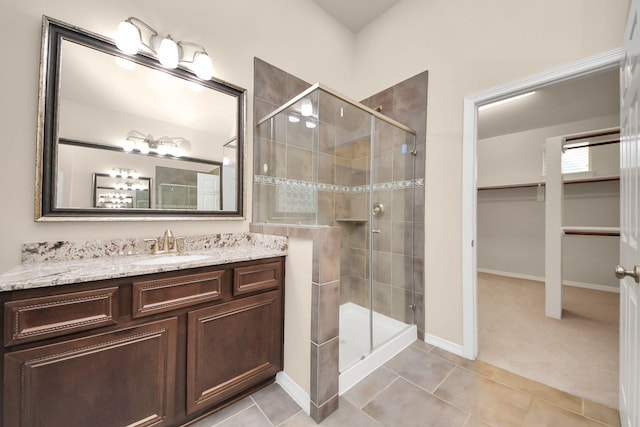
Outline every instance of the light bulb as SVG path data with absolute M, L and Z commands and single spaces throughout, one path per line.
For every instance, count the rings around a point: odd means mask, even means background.
M 149 154 L 149 144 L 148 144 L 145 142 L 139 145 L 140 153 L 145 154 Z
M 313 108 L 311 100 L 307 98 L 304 98 L 301 102 L 301 114 L 306 117 L 311 116 L 313 112 Z
M 157 148 L 156 149 L 157 154 L 162 155 L 166 155 L 168 152 L 169 151 L 166 145 L 164 144 L 158 144 Z
M 169 154 L 175 157 L 181 157 L 183 154 L 182 149 L 177 145 L 173 146 L 168 150 L 168 152 Z
M 135 143 L 133 140 L 129 139 L 125 139 L 122 143 L 123 150 L 126 152 L 132 152 L 135 147 Z
M 138 179 L 139 177 L 139 173 L 137 171 L 133 170 L 132 172 L 131 170 L 130 177 L 133 179 Z
M 109 172 L 109 176 L 112 178 L 118 177 L 117 176 L 118 172 L 117 171 L 115 168 L 113 169 Z
M 224 156 L 223 159 L 223 165 L 229 165 L 230 163 L 230 161 L 228 157 Z
M 122 21 L 119 25 L 116 38 L 116 46 L 122 51 L 128 54 L 133 55 L 137 53 L 141 42 L 139 29 L 129 21 Z
M 182 139 L 179 144 L 179 147 L 182 153 L 185 154 L 189 153 L 191 149 L 191 144 L 188 140 L 184 139 Z
M 178 46 L 175 41 L 172 40 L 170 36 L 166 36 L 168 37 L 161 40 L 157 54 L 160 62 L 164 67 L 173 69 L 177 67 L 179 59 L 179 53 Z
M 197 52 L 193 64 L 193 66 L 195 73 L 200 79 L 205 80 L 210 80 L 213 75 L 213 69 L 212 62 L 209 56 L 204 52 Z

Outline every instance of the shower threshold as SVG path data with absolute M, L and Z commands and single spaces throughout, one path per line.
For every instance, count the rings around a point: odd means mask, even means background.
M 369 345 L 369 310 L 356 304 L 348 303 L 340 305 L 340 359 L 339 394 L 343 394 L 365 377 L 388 361 L 418 338 L 416 325 L 410 325 L 375 312 L 373 313 L 374 351 L 369 354 L 367 350 Z

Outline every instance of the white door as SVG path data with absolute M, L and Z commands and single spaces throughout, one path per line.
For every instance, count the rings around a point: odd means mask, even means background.
M 197 210 L 206 210 L 208 211 L 220 209 L 219 202 L 220 199 L 219 194 L 219 176 L 203 173 L 197 173 Z
M 639 130 L 640 64 L 639 60 L 640 48 L 640 28 L 638 28 L 638 11 L 640 0 L 632 0 L 625 33 L 624 50 L 624 57 L 621 67 L 620 79 L 622 104 L 620 113 L 621 125 L 620 164 L 621 183 L 620 192 L 620 265 L 616 269 L 624 268 L 628 271 L 617 271 L 618 277 L 622 277 L 620 283 L 620 389 L 619 406 L 622 427 L 640 427 L 640 379 L 639 364 L 640 352 L 638 335 L 640 331 L 640 321 L 638 309 L 638 299 L 640 295 L 638 280 L 638 269 L 640 269 L 640 232 L 639 228 L 640 202 L 640 139 Z

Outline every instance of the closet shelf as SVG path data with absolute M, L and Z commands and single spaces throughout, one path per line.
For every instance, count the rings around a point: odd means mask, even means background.
M 574 235 L 597 236 L 610 236 L 615 237 L 620 235 L 620 227 L 604 227 L 582 226 L 565 226 L 561 228 L 564 235 Z

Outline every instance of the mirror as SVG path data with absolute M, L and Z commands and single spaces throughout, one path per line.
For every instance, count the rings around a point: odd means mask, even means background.
M 186 68 L 166 69 L 152 56 L 142 52 L 132 56 L 120 52 L 112 41 L 45 16 L 43 20 L 43 38 L 38 137 L 38 176 L 36 194 L 36 220 L 93 220 L 219 217 L 243 217 L 243 158 L 246 90 L 219 80 L 202 81 Z
M 114 209 L 151 208 L 151 178 L 129 176 L 125 177 L 98 173 L 94 173 L 93 198 L 93 207 L 105 209 Z

